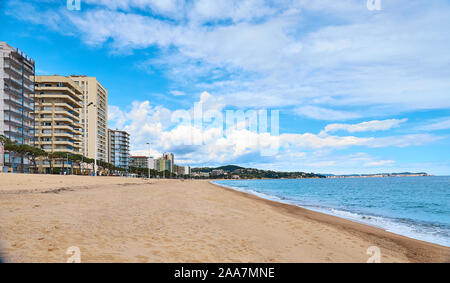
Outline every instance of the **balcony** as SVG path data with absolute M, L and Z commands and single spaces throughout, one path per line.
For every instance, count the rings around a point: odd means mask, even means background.
M 76 93 L 73 89 L 66 86 L 59 87 L 55 86 L 46 86 L 48 87 L 42 86 L 38 86 L 40 87 L 36 87 L 36 92 L 45 92 L 46 94 L 57 93 L 63 94 L 67 95 L 71 97 L 75 100 L 79 102 L 83 101 L 82 100 L 81 95 L 83 94 L 81 93 Z
M 6 70 L 8 70 L 12 73 L 13 73 L 17 76 L 22 77 L 22 70 L 14 67 L 11 65 L 7 63 L 4 66 Z
M 31 87 L 24 82 L 23 83 L 22 79 L 18 79 L 11 75 L 7 75 L 9 76 L 5 76 L 5 80 L 6 79 L 13 83 L 12 84 L 17 86 L 20 90 L 22 87 L 22 89 L 27 91 L 31 94 L 32 93 L 34 93 L 34 87 Z M 32 83 L 31 80 L 30 82 Z
M 34 103 L 34 100 L 28 96 L 27 97 L 24 93 L 23 95 L 21 88 L 17 89 L 13 87 L 10 85 L 6 84 L 5 86 L 5 90 L 9 93 L 11 94 L 19 97 L 22 98 L 30 103 Z
M 7 136 L 22 137 L 26 139 L 28 139 L 30 140 L 34 138 L 35 137 L 29 134 L 23 133 L 20 131 L 21 132 L 17 131 L 14 131 L 6 130 L 4 131 Z
M 11 104 L 11 106 L 19 108 L 23 108 L 25 111 L 23 112 L 33 112 L 34 110 L 31 106 L 26 104 L 19 100 L 15 99 L 11 97 L 5 97 L 4 100 L 6 103 L 7 104 Z
M 38 99 L 47 99 L 51 100 L 55 99 L 68 100 L 73 104 L 73 108 L 83 108 L 83 105 L 79 102 L 81 102 L 81 99 L 74 99 L 72 95 L 66 94 L 59 92 L 45 92 L 40 89 L 49 89 L 40 87 L 35 89 L 35 98 Z M 40 94 L 40 92 L 44 92 L 44 94 Z M 54 89 L 60 89 L 55 87 Z
M 79 122 L 80 120 L 81 119 L 77 116 L 73 114 L 68 111 L 64 110 L 56 110 L 54 111 L 55 115 L 67 115 L 67 116 L 72 118 L 74 120 Z
M 23 115 L 27 113 L 25 112 L 16 111 L 16 109 L 9 109 L 7 108 L 5 109 L 4 110 L 5 113 L 9 113 L 14 115 L 19 116 L 19 117 L 29 121 L 35 120 L 31 117 L 29 117 L 25 115 Z
M 27 128 L 25 129 L 31 130 L 33 129 L 32 125 L 28 124 L 23 121 L 16 119 L 15 119 L 11 117 L 8 117 L 4 119 L 4 122 L 13 125 L 13 126 Z M 5 128 L 7 127 L 6 125 Z

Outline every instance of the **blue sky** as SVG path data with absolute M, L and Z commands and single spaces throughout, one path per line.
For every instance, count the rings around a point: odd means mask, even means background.
M 423 171 L 440 175 L 450 175 L 450 14 L 450 1 L 381 0 L 381 10 L 367 10 L 366 0 L 283 0 L 279 1 L 259 0 L 81 0 L 81 11 L 68 10 L 64 0 L 27 1 L 3 0 L 0 4 L 2 24 L 0 39 L 22 50 L 36 60 L 37 75 L 56 74 L 62 75 L 83 74 L 96 77 L 109 90 L 109 127 L 128 130 L 132 137 L 132 153 L 148 155 L 147 141 L 152 141 L 151 154 L 156 156 L 166 151 L 174 151 L 179 164 L 208 165 L 236 164 L 267 169 L 329 173 L 361 173 Z M 280 147 L 276 155 L 264 156 L 260 148 L 272 145 L 274 138 L 261 133 L 253 133 L 243 126 L 224 136 L 217 125 L 201 128 L 176 122 L 172 117 L 181 110 L 191 114 L 197 102 L 202 102 L 204 112 L 224 113 L 228 110 L 279 110 L 280 135 L 275 139 Z M 202 136 L 202 144 L 186 145 L 186 139 Z M 252 138 L 257 138 L 259 146 L 254 145 Z

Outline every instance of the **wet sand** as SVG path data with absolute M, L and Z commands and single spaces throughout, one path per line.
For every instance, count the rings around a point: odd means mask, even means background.
M 213 185 L 206 181 L 147 180 L 113 177 L 94 177 L 0 174 L 0 245 L 7 262 L 66 262 L 70 255 L 66 254 L 68 248 L 75 246 L 81 250 L 81 262 L 366 262 L 372 256 L 366 253 L 369 247 L 376 246 L 381 250 L 381 262 L 450 262 L 450 248 L 407 238 L 372 227 L 297 207 L 262 199 L 254 196 Z

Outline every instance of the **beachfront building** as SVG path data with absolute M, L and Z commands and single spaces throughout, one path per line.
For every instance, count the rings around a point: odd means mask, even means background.
M 145 156 L 130 156 L 130 166 L 138 168 L 144 168 L 148 169 L 149 163 L 149 157 Z
M 155 159 L 153 157 L 149 157 L 148 160 L 148 168 L 154 170 L 156 166 L 155 165 Z
M 33 137 L 33 125 L 34 125 L 32 113 L 34 109 L 34 104 L 31 96 L 34 92 L 34 86 L 35 62 L 22 52 L 0 40 L 0 134 L 19 144 L 32 145 Z M 2 163 L 5 171 L 10 171 L 29 172 L 29 161 L 16 154 L 7 152 L 3 154 Z
M 162 159 L 167 161 L 170 164 L 166 166 L 166 168 L 168 167 L 169 168 L 168 171 L 171 171 L 169 172 L 174 173 L 174 154 L 170 153 L 164 153 Z
M 173 172 L 172 166 L 172 162 L 163 158 L 158 158 L 155 163 L 155 167 L 158 172 L 162 172 L 166 171 Z
M 128 169 L 130 165 L 130 135 L 126 131 L 114 130 L 108 129 L 108 157 L 109 163 L 113 164 L 114 166 L 119 167 L 124 169 Z
M 107 104 L 108 100 L 108 92 L 98 81 L 96 77 L 88 77 L 84 75 L 80 76 L 72 75 L 71 77 L 82 90 L 82 103 L 83 107 L 81 111 L 81 122 L 83 126 L 82 141 L 82 153 L 86 156 L 90 158 L 109 162 L 108 157 L 108 124 L 107 120 L 108 114 Z
M 210 173 L 208 172 L 196 172 L 191 175 L 195 178 L 208 178 L 210 177 Z
M 214 169 L 216 170 L 212 170 L 211 175 L 211 176 L 216 177 L 225 175 L 226 172 L 224 170 L 220 169 Z
M 81 154 L 81 144 L 82 126 L 80 122 L 80 112 L 82 109 L 82 90 L 70 77 L 54 75 L 52 76 L 36 76 L 35 81 L 35 94 L 32 95 L 35 105 L 35 110 L 33 114 L 35 121 L 35 141 L 34 146 L 42 149 L 50 153 L 60 152 L 68 154 Z M 39 160 L 38 165 L 39 172 L 44 173 L 50 173 L 50 168 L 67 169 L 69 160 L 53 160 L 51 165 L 47 160 Z
M 190 173 L 190 167 L 188 166 L 184 166 L 174 165 L 175 171 L 175 173 L 179 176 L 183 176 L 190 175 L 191 171 Z

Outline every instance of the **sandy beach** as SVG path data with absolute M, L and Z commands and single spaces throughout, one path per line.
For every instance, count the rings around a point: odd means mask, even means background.
M 0 248 L 6 262 L 67 262 L 67 248 L 75 246 L 81 250 L 81 262 L 366 262 L 372 256 L 367 254 L 368 247 L 377 246 L 381 252 L 381 262 L 450 262 L 450 248 L 408 238 L 376 228 L 293 206 L 270 201 L 217 186 L 205 181 L 147 180 L 113 177 L 95 177 L 0 174 Z

